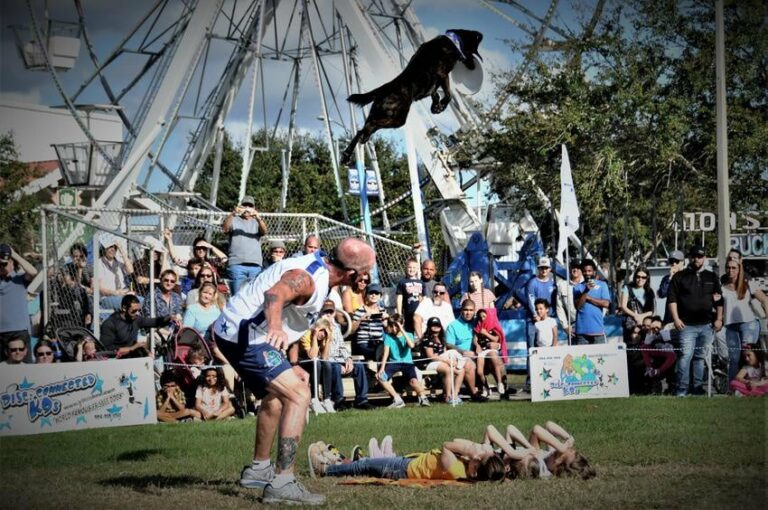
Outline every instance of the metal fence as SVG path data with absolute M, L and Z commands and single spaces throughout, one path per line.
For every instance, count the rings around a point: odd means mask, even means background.
M 228 238 L 221 228 L 227 213 L 202 211 L 115 209 L 96 209 L 84 207 L 47 207 L 41 210 L 44 275 L 43 292 L 43 316 L 48 334 L 53 334 L 57 328 L 68 326 L 90 326 L 98 336 L 101 321 L 114 309 L 105 307 L 97 285 L 90 283 L 100 280 L 98 259 L 105 246 L 116 241 L 122 246 L 125 254 L 134 264 L 134 273 L 122 282 L 126 287 L 154 304 L 154 289 L 160 266 L 171 267 L 184 276 L 185 267 L 173 266 L 169 257 L 165 264 L 149 263 L 152 250 L 169 253 L 169 244 L 163 234 L 169 230 L 175 258 L 181 261 L 192 258 L 191 246 L 199 235 L 224 252 L 228 252 Z M 323 250 L 330 250 L 346 237 L 358 237 L 366 240 L 373 246 L 377 256 L 376 277 L 384 287 L 394 286 L 404 275 L 405 261 L 414 253 L 408 245 L 377 235 L 368 235 L 362 230 L 316 214 L 261 213 L 269 231 L 261 241 L 265 258 L 271 241 L 280 240 L 286 245 L 287 257 L 302 250 L 304 239 L 311 234 L 318 235 Z M 88 259 L 80 260 L 77 246 L 86 248 Z M 86 324 L 88 314 L 92 319 L 92 325 Z M 102 225 L 116 226 L 108 229 Z

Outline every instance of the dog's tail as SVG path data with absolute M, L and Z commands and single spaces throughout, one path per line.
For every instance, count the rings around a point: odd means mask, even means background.
M 383 85 L 371 91 L 365 93 L 353 94 L 348 97 L 347 101 L 359 106 L 363 106 L 373 101 L 378 97 L 387 93 L 390 87 L 391 82 Z
M 365 93 L 351 94 L 346 100 L 358 106 L 363 106 L 371 102 L 375 99 L 377 90 L 375 90 Z

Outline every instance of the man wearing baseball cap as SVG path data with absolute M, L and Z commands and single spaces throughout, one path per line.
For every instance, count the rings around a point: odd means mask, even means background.
M 246 281 L 254 278 L 261 273 L 263 264 L 261 243 L 261 239 L 267 232 L 267 226 L 255 208 L 255 201 L 252 196 L 246 195 L 238 206 L 227 216 L 222 226 L 223 231 L 229 235 L 230 242 L 228 266 L 231 282 L 231 295 L 236 294 L 242 284 Z
M 0 342 L 2 346 L 0 350 L 0 356 L 5 356 L 7 352 L 8 341 L 22 339 L 28 347 L 30 341 L 29 330 L 30 323 L 27 307 L 27 286 L 37 274 L 35 267 L 15 252 L 11 246 L 3 243 L 0 247 L 0 312 Z M 25 272 L 19 273 L 14 271 L 14 261 Z
M 668 263 L 670 268 L 669 273 L 662 278 L 657 293 L 657 297 L 662 298 L 667 298 L 672 277 L 683 269 L 684 267 L 685 258 L 682 251 L 676 250 L 669 254 Z M 664 325 L 671 323 L 672 319 L 668 305 L 665 309 L 663 321 Z
M 539 320 L 535 310 L 535 301 L 538 299 L 545 299 L 549 304 L 548 308 L 550 316 L 554 317 L 556 309 L 556 285 L 551 273 L 551 265 L 549 257 L 543 256 L 537 259 L 537 275 L 530 279 L 526 285 L 526 295 L 527 299 L 525 303 L 527 319 L 527 342 L 528 348 L 534 347 L 535 343 L 536 333 L 535 322 Z M 526 379 L 524 391 L 530 391 L 530 373 Z
M 715 295 L 721 296 L 722 292 L 719 278 L 712 272 L 705 269 L 706 255 L 703 247 L 695 244 L 689 251 L 689 265 L 674 276 L 671 281 L 667 302 L 675 327 L 679 332 L 680 345 L 682 352 L 678 357 L 676 368 L 677 382 L 676 396 L 684 397 L 689 393 L 690 369 L 693 365 L 693 388 L 690 393 L 696 395 L 705 395 L 705 361 L 710 352 L 714 337 L 714 333 L 723 327 L 723 301 L 721 297 L 715 300 Z

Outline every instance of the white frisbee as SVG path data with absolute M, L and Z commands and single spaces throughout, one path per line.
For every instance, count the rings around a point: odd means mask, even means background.
M 484 78 L 484 73 L 481 61 L 477 57 L 473 55 L 475 66 L 475 70 L 470 70 L 463 62 L 458 61 L 451 73 L 452 79 L 458 91 L 464 94 L 471 95 L 477 94 L 480 90 L 482 86 Z

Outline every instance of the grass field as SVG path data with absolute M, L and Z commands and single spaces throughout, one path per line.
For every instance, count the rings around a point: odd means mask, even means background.
M 501 402 L 398 410 L 351 411 L 313 418 L 305 431 L 298 469 L 307 486 L 327 494 L 329 508 L 549 508 L 765 508 L 768 501 L 766 494 L 766 399 L 633 397 L 622 399 L 551 403 Z M 254 418 L 223 423 L 179 424 L 78 431 L 0 440 L 0 491 L 3 508 L 131 508 L 141 509 L 198 508 L 249 508 L 259 505 L 260 492 L 241 488 L 236 482 L 241 467 L 251 459 Z M 446 488 L 426 489 L 338 485 L 338 479 L 308 480 L 305 446 L 316 440 L 333 442 L 347 453 L 355 443 L 366 444 L 369 437 L 392 434 L 397 452 L 420 451 L 454 437 L 480 438 L 483 427 L 490 422 L 500 427 L 512 422 L 525 431 L 549 418 L 558 421 L 575 434 L 577 447 L 586 454 L 598 471 L 598 478 L 586 482 L 573 479 L 531 480 Z

